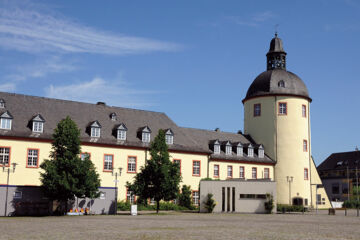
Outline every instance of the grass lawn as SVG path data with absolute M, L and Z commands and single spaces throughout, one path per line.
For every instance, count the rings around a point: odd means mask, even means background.
M 76 239 L 80 240 L 99 239 L 190 239 L 257 239 L 261 240 L 274 239 L 324 239 L 328 240 L 351 239 L 360 239 L 360 219 L 353 214 L 345 217 L 341 212 L 334 216 L 328 216 L 324 212 L 317 214 L 274 214 L 270 215 L 256 214 L 205 214 L 170 212 L 158 215 L 152 214 L 147 214 L 135 216 L 126 215 L 108 216 L 76 216 L 54 217 L 24 217 L 0 218 L 0 239 Z

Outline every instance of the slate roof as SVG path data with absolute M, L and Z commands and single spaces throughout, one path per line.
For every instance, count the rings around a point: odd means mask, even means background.
M 250 86 L 245 97 L 244 101 L 250 98 L 258 96 L 275 95 L 280 95 L 282 94 L 299 96 L 307 98 L 311 100 L 309 96 L 308 90 L 306 86 L 302 80 L 295 74 L 289 71 L 282 69 L 275 69 L 269 70 L 264 72 L 257 76 L 253 82 Z M 285 84 L 285 87 L 279 87 L 277 82 L 283 80 Z
M 347 167 L 346 162 L 348 162 L 350 170 L 351 169 L 355 169 L 356 165 L 356 160 L 358 160 L 358 169 L 360 166 L 360 151 L 353 151 L 349 152 L 345 152 L 333 153 L 317 167 L 317 170 L 320 171 L 335 170 L 339 170 L 346 169 Z
M 151 141 L 155 138 L 159 129 L 171 129 L 174 135 L 174 144 L 169 145 L 169 150 L 176 150 L 188 152 L 195 152 L 207 154 L 212 154 L 211 158 L 217 158 L 257 162 L 276 163 L 266 156 L 263 158 L 258 158 L 255 150 L 253 158 L 249 158 L 244 153 L 244 157 L 230 156 L 226 156 L 222 151 L 220 155 L 214 156 L 209 146 L 210 141 L 217 139 L 220 141 L 229 141 L 234 144 L 239 142 L 246 146 L 250 141 L 242 134 L 178 127 L 165 113 L 125 108 L 108 106 L 104 104 L 94 104 L 32 96 L 10 93 L 0 92 L 0 99 L 4 99 L 6 103 L 6 107 L 0 110 L 0 115 L 7 111 L 13 115 L 12 130 L 0 130 L 0 136 L 20 137 L 51 140 L 53 131 L 59 121 L 69 115 L 76 123 L 81 131 L 80 137 L 82 142 L 90 142 L 104 144 L 148 148 L 150 143 L 143 143 L 139 137 L 139 131 L 147 126 L 151 129 Z M 39 113 L 45 122 L 42 134 L 32 132 L 31 120 Z M 89 132 L 89 126 L 96 121 L 101 125 L 101 137 L 97 138 L 90 137 Z M 116 135 L 116 130 L 122 123 L 126 125 L 127 131 L 127 137 L 126 141 L 117 140 Z M 111 113 L 115 113 L 117 117 L 115 121 L 111 119 Z

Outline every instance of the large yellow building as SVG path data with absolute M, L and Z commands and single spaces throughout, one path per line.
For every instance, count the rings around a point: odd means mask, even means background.
M 325 208 L 330 206 L 325 192 L 317 187 L 321 182 L 311 157 L 310 120 L 310 99 L 305 86 L 301 79 L 285 69 L 285 53 L 282 48 L 282 41 L 277 36 L 272 40 L 268 57 L 268 70 L 258 76 L 250 87 L 244 102 L 245 119 L 244 134 L 223 132 L 219 130 L 204 130 L 179 127 L 163 113 L 108 106 L 101 102 L 93 104 L 0 92 L 0 162 L 5 171 L 0 173 L 0 212 L 6 215 L 24 211 L 29 214 L 35 214 L 48 209 L 47 201 L 40 191 L 40 165 L 43 160 L 49 158 L 52 134 L 58 122 L 67 116 L 71 117 L 77 124 L 81 131 L 82 152 L 81 157 L 89 155 L 100 174 L 101 182 L 101 195 L 99 199 L 80 203 L 81 207 L 91 207 L 99 213 L 107 213 L 114 211 L 115 173 L 122 169 L 122 174 L 118 178 L 118 200 L 135 201 L 124 185 L 128 181 L 132 181 L 134 176 L 149 157 L 149 143 L 156 135 L 159 129 L 165 129 L 171 160 L 180 162 L 182 184 L 191 185 L 194 204 L 199 202 L 199 183 L 202 178 L 227 179 L 264 179 L 277 181 L 277 202 L 314 206 L 316 194 L 321 194 L 320 201 Z

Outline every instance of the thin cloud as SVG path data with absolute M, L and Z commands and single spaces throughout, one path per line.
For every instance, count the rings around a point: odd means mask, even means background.
M 14 92 L 16 89 L 16 85 L 13 83 L 7 83 L 3 84 L 0 84 L 0 91 L 7 92 Z
M 79 101 L 91 103 L 95 103 L 100 101 L 105 102 L 109 105 L 113 105 L 127 107 L 140 107 L 151 106 L 155 104 L 153 102 L 146 99 L 147 97 L 157 93 L 156 91 L 138 90 L 129 88 L 122 78 L 115 81 L 107 81 L 100 77 L 94 77 L 91 81 L 87 81 L 73 84 L 58 86 L 51 85 L 45 89 L 45 93 L 47 97 Z
M 56 16 L 56 14 L 49 14 L 41 8 L 37 9 L 32 4 L 10 4 L 7 0 L 0 3 L 0 46 L 4 48 L 33 53 L 40 52 L 88 53 L 116 55 L 132 54 L 156 51 L 174 51 L 180 49 L 180 45 L 172 43 L 108 32 L 103 31 L 83 25 L 62 16 Z
M 276 17 L 276 16 L 273 12 L 269 11 L 265 11 L 253 15 L 249 18 L 248 19 L 244 19 L 244 17 L 236 16 L 228 16 L 225 18 L 235 23 L 236 24 L 251 27 L 256 27 L 267 21 L 272 19 Z

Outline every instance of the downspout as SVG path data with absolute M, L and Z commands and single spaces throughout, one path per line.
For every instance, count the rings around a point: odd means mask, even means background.
M 275 122 L 275 136 L 276 134 L 275 139 L 275 162 L 276 160 L 275 166 L 277 163 L 277 153 L 278 147 L 277 145 L 278 141 L 278 137 L 277 130 L 278 132 L 277 119 L 277 96 L 275 96 L 275 106 L 274 110 Z M 274 171 L 274 179 L 276 182 L 276 171 Z M 275 167 L 274 168 L 275 170 Z
M 210 154 L 208 154 L 207 159 L 208 157 L 207 166 L 207 178 L 209 178 L 209 172 L 210 158 Z
M 312 189 L 312 185 L 313 187 L 312 183 L 311 170 L 311 160 L 312 162 L 311 153 L 311 139 L 310 122 L 310 102 L 308 101 L 308 132 L 309 149 L 309 169 L 310 185 L 310 192 L 311 202 L 311 206 L 313 206 L 313 202 Z

